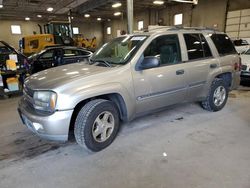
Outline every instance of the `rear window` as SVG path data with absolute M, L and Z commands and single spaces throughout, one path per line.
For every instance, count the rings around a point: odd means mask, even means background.
M 217 49 L 219 54 L 222 55 L 226 55 L 233 54 L 237 53 L 235 49 L 234 45 L 230 39 L 226 34 L 211 34 L 211 38 L 213 41 Z
M 188 55 L 189 60 L 193 60 L 205 58 L 212 57 L 212 54 L 208 44 L 205 38 L 202 34 L 184 34 L 184 37 L 186 44 Z

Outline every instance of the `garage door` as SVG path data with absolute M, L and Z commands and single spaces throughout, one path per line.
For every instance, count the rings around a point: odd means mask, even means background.
M 250 9 L 246 9 L 242 10 L 234 11 L 229 11 L 227 15 L 226 29 L 226 33 L 233 39 L 242 38 L 250 38 Z

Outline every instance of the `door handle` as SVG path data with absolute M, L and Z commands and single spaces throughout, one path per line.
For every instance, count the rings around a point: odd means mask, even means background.
M 210 68 L 212 68 L 212 69 L 217 67 L 217 64 L 210 64 Z
M 177 70 L 176 73 L 176 75 L 180 75 L 184 74 L 184 70 L 182 68 L 181 70 Z

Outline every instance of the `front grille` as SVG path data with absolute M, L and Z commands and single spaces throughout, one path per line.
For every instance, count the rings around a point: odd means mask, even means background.
M 24 100 L 25 100 L 29 107 L 33 108 L 33 101 L 34 103 L 33 99 L 34 91 L 28 87 L 24 84 L 23 95 L 24 93 L 23 97 L 24 95 Z
M 243 70 L 247 70 L 247 66 L 246 65 L 242 65 L 241 69 Z

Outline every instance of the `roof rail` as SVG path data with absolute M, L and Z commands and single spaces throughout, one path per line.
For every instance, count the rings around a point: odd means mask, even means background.
M 159 31 L 165 30 L 169 31 L 182 30 L 192 30 L 203 31 L 201 30 L 214 31 L 212 32 L 218 31 L 218 30 L 214 28 L 204 27 L 191 27 L 175 26 L 156 26 L 150 29 L 146 29 L 142 31 L 145 32 L 157 31 L 161 30 Z
M 167 30 L 173 28 L 173 26 L 165 26 L 151 25 L 151 27 L 150 25 L 148 29 L 144 29 L 143 32 L 148 32 L 160 30 Z
M 169 29 L 170 30 L 200 30 L 198 31 L 203 30 L 218 31 L 214 28 L 206 27 L 187 27 L 179 26 L 175 26 Z

